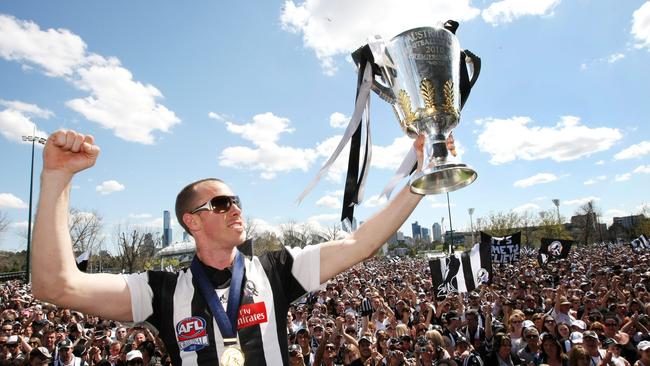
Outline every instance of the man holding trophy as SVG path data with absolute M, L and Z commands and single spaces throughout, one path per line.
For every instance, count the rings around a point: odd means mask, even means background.
M 416 138 L 414 144 L 418 165 L 411 187 L 405 187 L 385 206 L 348 237 L 300 249 L 286 248 L 257 257 L 244 257 L 236 247 L 246 241 L 242 200 L 221 180 L 210 178 L 189 184 L 177 195 L 176 210 L 178 221 L 196 242 L 196 254 L 191 266 L 176 273 L 156 271 L 130 275 L 90 274 L 79 271 L 75 264 L 68 227 L 69 197 L 72 178 L 79 172 L 94 165 L 100 151 L 92 136 L 70 131 L 57 131 L 49 137 L 44 149 L 39 202 L 33 237 L 33 293 L 36 298 L 64 307 L 118 321 L 142 322 L 154 329 L 165 343 L 174 365 L 276 365 L 288 363 L 286 314 L 290 303 L 343 271 L 373 255 L 406 220 L 426 193 L 455 189 L 471 178 L 471 169 L 463 166 L 447 166 L 444 159 L 448 149 L 453 150 L 453 140 L 444 135 L 458 122 L 460 97 L 456 85 L 464 83 L 452 75 L 459 65 L 442 65 L 427 72 L 424 65 L 442 63 L 446 59 L 433 44 L 430 53 L 415 46 L 420 30 L 405 36 L 412 38 L 412 62 L 420 73 L 404 72 L 401 65 L 411 56 L 394 54 L 389 44 L 390 57 L 384 64 L 386 86 L 377 83 L 372 87 L 390 97 L 389 88 L 395 89 L 399 83 L 412 84 L 426 91 L 418 96 L 410 88 L 393 95 L 399 107 L 398 114 L 405 130 Z M 431 183 L 455 184 L 446 188 L 431 188 Z M 446 67 L 454 70 L 443 76 L 437 72 Z M 419 99 L 424 100 L 424 107 L 412 108 Z M 458 56 L 446 55 L 454 63 Z M 458 48 L 448 47 L 449 52 L 456 52 Z M 430 39 L 425 30 L 423 40 Z M 444 84 L 448 75 L 451 85 Z M 409 94 L 410 107 L 404 94 Z

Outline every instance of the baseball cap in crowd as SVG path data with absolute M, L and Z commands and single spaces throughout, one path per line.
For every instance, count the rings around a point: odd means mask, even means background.
M 142 353 L 138 350 L 132 350 L 126 354 L 126 362 L 131 361 L 138 358 L 142 359 L 143 357 Z
M 568 299 L 567 297 L 563 296 L 561 297 L 560 298 L 560 305 L 570 305 L 572 304 Z
M 535 323 L 530 320 L 524 320 L 522 324 L 523 329 L 529 328 L 531 327 L 535 327 Z
M 20 343 L 17 335 L 12 335 L 9 337 L 8 338 L 6 342 L 6 345 L 12 345 Z
M 400 337 L 400 340 L 404 341 L 405 340 L 411 341 L 412 339 L 410 335 L 406 334 L 405 334 Z
M 359 339 L 358 341 L 359 345 L 362 341 L 366 341 L 371 344 L 372 344 L 372 340 L 367 336 L 365 335 L 360 338 Z
M 572 332 L 570 335 L 569 340 L 570 340 L 572 344 L 582 344 L 583 342 L 583 334 L 580 332 Z
M 615 345 L 620 347 L 620 345 L 615 339 L 611 338 L 607 338 L 604 342 L 603 340 L 603 348 L 606 349 L 610 347 L 611 345 Z
M 650 341 L 642 341 L 637 345 L 637 349 L 640 351 L 644 351 L 648 349 L 650 349 Z
M 38 357 L 42 359 L 46 359 L 48 360 L 52 359 L 52 355 L 51 354 L 46 347 L 36 347 L 38 348 L 33 348 L 30 352 L 30 357 Z
M 296 344 L 290 344 L 288 350 L 290 356 L 295 357 L 300 351 L 301 353 L 301 349 L 300 345 Z
M 60 342 L 59 342 L 58 346 L 59 350 L 61 348 L 72 348 L 72 344 L 71 340 L 66 338 Z
M 303 333 L 305 333 L 309 334 L 309 330 L 306 328 L 300 328 L 297 332 L 296 330 L 296 335 Z
M 591 338 L 597 340 L 599 340 L 598 335 L 593 331 L 585 331 L 583 334 L 583 339 L 586 338 Z
M 464 343 L 468 345 L 469 345 L 469 342 L 467 338 L 463 336 L 458 336 L 456 340 L 455 339 L 456 345 L 462 344 L 460 343 Z
M 64 326 L 60 325 L 57 325 L 55 330 L 57 331 L 55 332 L 64 332 L 66 331 Z
M 73 352 L 74 356 L 78 357 L 82 358 L 81 357 L 85 356 L 88 350 L 84 345 L 78 345 L 73 348 Z
M 586 324 L 584 321 L 580 320 L 576 320 L 571 323 L 571 327 L 575 327 L 581 330 L 582 331 L 586 330 Z

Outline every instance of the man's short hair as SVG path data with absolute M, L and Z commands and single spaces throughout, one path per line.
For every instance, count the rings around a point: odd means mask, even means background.
M 221 180 L 216 178 L 205 178 L 207 179 L 202 179 L 189 184 L 186 186 L 178 193 L 175 204 L 175 211 L 177 218 L 178 222 L 188 234 L 192 235 L 189 229 L 185 224 L 182 219 L 184 214 L 189 212 L 195 207 L 190 207 L 193 203 L 194 196 L 196 191 L 196 186 L 202 183 L 212 181 L 216 182 L 225 183 Z

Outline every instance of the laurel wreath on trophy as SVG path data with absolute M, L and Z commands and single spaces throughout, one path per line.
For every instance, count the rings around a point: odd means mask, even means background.
M 444 97 L 443 110 L 447 114 L 455 116 L 456 121 L 459 117 L 459 114 L 454 104 L 454 88 L 452 80 L 448 80 L 445 84 L 443 90 Z
M 432 82 L 428 78 L 423 78 L 420 84 L 420 91 L 422 96 L 425 103 L 426 108 L 425 115 L 432 115 L 436 112 L 435 99 L 435 88 Z

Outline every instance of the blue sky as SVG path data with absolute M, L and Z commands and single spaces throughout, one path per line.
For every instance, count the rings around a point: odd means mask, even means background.
M 474 219 L 493 211 L 528 210 L 532 212 L 554 208 L 550 199 L 560 198 L 562 216 L 571 216 L 582 202 L 594 198 L 605 219 L 640 212 L 649 201 L 650 153 L 649 123 L 650 2 L 636 1 L 371 1 L 317 0 L 233 2 L 197 1 L 185 4 L 171 1 L 41 2 L 20 0 L 0 2 L 0 210 L 12 221 L 9 230 L 0 237 L 0 249 L 23 250 L 26 239 L 16 234 L 27 227 L 30 146 L 20 141 L 20 136 L 32 133 L 34 126 L 42 137 L 62 127 L 93 134 L 102 150 L 97 166 L 78 175 L 73 182 L 72 206 L 86 212 L 95 210 L 103 216 L 108 243 L 116 223 L 161 227 L 163 209 L 172 211 L 177 191 L 189 182 L 204 177 L 222 177 L 242 198 L 245 216 L 256 219 L 259 228 L 271 229 L 289 221 L 318 223 L 322 228 L 338 222 L 346 162 L 343 157 L 298 207 L 294 202 L 336 146 L 353 108 L 356 74 L 348 54 L 376 33 L 388 38 L 404 30 L 454 18 L 461 23 L 457 33 L 461 46 L 482 57 L 482 72 L 454 132 L 462 160 L 475 168 L 480 176 L 473 185 L 450 194 L 454 229 L 469 227 L 468 207 L 475 207 Z M 403 135 L 388 104 L 372 96 L 373 159 L 364 203 L 355 213 L 363 221 L 383 203 L 378 197 L 412 143 Z M 410 235 L 410 221 L 429 227 L 447 214 L 444 196 L 427 196 L 402 230 Z M 41 163 L 39 147 L 35 164 L 35 200 Z M 180 226 L 174 225 L 175 240 L 180 239 Z

